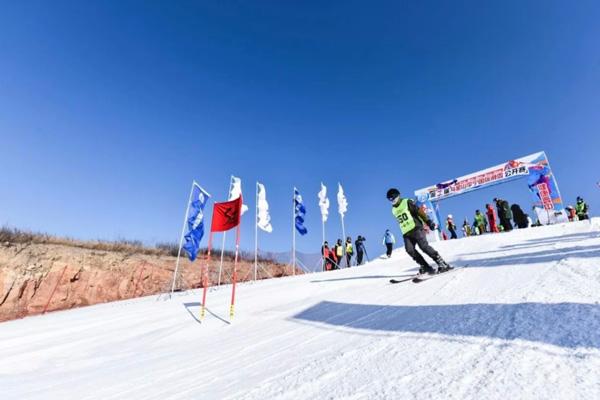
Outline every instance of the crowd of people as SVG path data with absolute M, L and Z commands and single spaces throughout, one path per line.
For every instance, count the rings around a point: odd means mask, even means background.
M 584 200 L 579 196 L 578 196 L 576 200 L 576 206 L 574 207 L 570 205 L 566 207 L 567 212 L 568 216 L 570 222 L 581 220 L 585 220 L 589 219 L 588 211 L 588 207 Z
M 478 209 L 475 212 L 472 225 L 466 217 L 462 225 L 463 237 L 479 235 L 486 233 L 496 233 L 510 231 L 515 228 L 522 229 L 534 226 L 539 226 L 542 224 L 538 220 L 534 223 L 528 214 L 523 211 L 519 204 L 514 204 L 510 205 L 509 202 L 501 198 L 494 198 L 495 209 L 491 204 L 485 204 L 485 214 Z M 575 207 L 571 206 L 566 207 L 569 221 L 575 221 L 589 219 L 588 212 L 588 207 L 581 197 L 577 197 L 577 202 Z M 456 233 L 457 227 L 453 220 L 452 214 L 447 216 L 446 223 L 446 229 L 450 234 L 449 240 L 458 238 Z M 447 237 L 444 232 L 443 236 Z
M 464 219 L 462 227 L 463 237 L 479 235 L 486 233 L 497 233 L 506 231 L 510 231 L 515 227 L 522 229 L 533 225 L 531 218 L 522 209 L 517 203 L 511 205 L 505 200 L 501 198 L 494 198 L 495 209 L 491 204 L 486 204 L 484 214 L 478 209 L 476 209 L 472 225 L 467 218 Z M 456 227 L 450 214 L 446 221 L 446 228 L 451 234 L 451 239 L 457 238 L 456 231 Z
M 431 221 L 423 210 L 418 208 L 412 200 L 401 198 L 397 189 L 389 189 L 387 196 L 393 205 L 392 211 L 399 223 L 403 233 L 404 245 L 407 252 L 420 266 L 420 272 L 431 273 L 432 269 L 415 247 L 416 244 L 438 264 L 438 270 L 446 270 L 451 268 L 434 249 L 429 246 L 425 238 L 425 233 L 430 230 L 437 229 L 441 231 L 444 239 L 458 239 L 458 229 L 451 214 L 446 217 L 445 226 L 449 236 Z M 511 205 L 504 199 L 498 197 L 493 199 L 494 207 L 490 204 L 486 204 L 484 213 L 477 209 L 474 215 L 472 225 L 466 217 L 461 228 L 464 237 L 480 235 L 487 233 L 497 233 L 510 231 L 515 228 L 522 229 L 534 226 L 541 226 L 539 219 L 534 223 L 527 213 L 523 211 L 519 204 L 515 203 Z M 362 265 L 367 255 L 365 244 L 366 239 L 359 235 L 353 245 L 351 237 L 347 237 L 344 244 L 340 238 L 331 248 L 326 240 L 321 249 L 323 260 L 323 270 L 334 270 L 355 265 Z M 575 206 L 566 206 L 569 221 L 576 221 L 589 219 L 587 204 L 578 195 Z M 390 230 L 386 229 L 382 242 L 386 249 L 386 257 L 391 257 L 396 239 Z M 356 256 L 353 264 L 355 252 Z
M 321 249 L 321 253 L 323 261 L 323 270 L 329 271 L 339 269 L 343 267 L 349 267 L 353 265 L 353 257 L 356 250 L 356 256 L 354 265 L 363 265 L 366 256 L 368 258 L 364 242 L 367 240 L 363 236 L 359 235 L 355 241 L 353 246 L 352 240 L 350 236 L 346 237 L 346 242 L 342 244 L 342 239 L 338 239 L 333 247 L 330 247 L 328 241 L 324 242 Z

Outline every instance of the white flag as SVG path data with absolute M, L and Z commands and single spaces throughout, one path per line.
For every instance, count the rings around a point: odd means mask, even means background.
M 346 212 L 348 207 L 348 203 L 345 197 L 344 192 L 342 186 L 338 182 L 338 192 L 337 196 L 338 206 L 339 207 L 338 211 L 343 218 Z
M 329 200 L 327 197 L 327 189 L 321 182 L 321 190 L 318 194 L 319 200 L 319 204 L 322 216 L 322 221 L 326 223 L 328 216 Z
M 229 200 L 234 200 L 242 196 L 241 179 L 237 177 L 233 176 L 231 178 L 231 188 L 228 201 Z M 248 206 L 244 204 L 242 204 L 241 211 L 241 215 L 242 215 L 248 210 Z
M 271 233 L 273 229 L 270 222 L 269 207 L 268 203 L 266 199 L 266 192 L 265 188 L 263 184 L 257 183 L 258 187 L 257 217 L 257 226 L 264 231 Z

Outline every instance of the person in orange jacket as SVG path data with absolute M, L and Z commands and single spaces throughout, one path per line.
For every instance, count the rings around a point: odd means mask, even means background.
M 490 204 L 486 204 L 486 212 L 489 223 L 489 226 L 490 232 L 497 233 L 499 232 L 498 225 L 497 227 L 496 220 L 496 213 L 494 209 Z
M 324 266 L 326 271 L 329 271 L 334 269 L 338 269 L 337 266 L 337 258 L 334 251 L 330 248 L 329 249 L 328 243 L 326 240 L 323 245 L 321 250 L 324 262 Z

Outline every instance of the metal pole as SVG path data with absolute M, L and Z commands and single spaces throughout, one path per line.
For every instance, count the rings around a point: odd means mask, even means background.
M 258 245 L 258 241 L 257 237 L 258 233 L 258 182 L 256 182 L 255 209 L 255 252 L 254 273 L 254 281 L 258 280 L 257 279 L 257 273 Z
M 346 259 L 347 267 L 349 267 L 346 255 L 346 239 L 344 223 L 344 219 L 343 215 L 339 214 L 341 215 L 341 219 L 343 236 L 342 240 L 343 256 Z M 341 261 L 340 264 L 341 266 Z
M 324 244 L 325 240 L 325 223 L 323 220 L 323 215 L 322 218 L 322 253 L 323 253 L 323 249 Z M 322 267 L 322 271 L 324 271 L 326 262 L 323 254 L 322 255 L 322 263 L 321 261 Z
M 322 244 L 324 244 L 325 240 L 325 223 L 322 217 Z
M 233 273 L 232 282 L 232 291 L 230 307 L 230 320 L 232 320 L 234 316 L 235 298 L 236 289 L 237 275 L 237 267 L 239 250 L 240 234 L 240 230 L 241 220 L 236 229 L 236 242 L 235 253 Z M 240 207 L 240 214 L 241 212 L 241 205 Z
M 222 269 L 223 265 L 224 249 L 226 237 L 226 232 L 223 232 L 222 244 L 220 260 L 219 272 L 218 281 L 218 286 L 220 286 L 221 282 Z M 231 175 L 230 178 L 230 184 L 227 196 L 228 200 L 232 200 L 228 197 L 230 197 L 233 180 L 233 175 Z
M 173 293 L 175 288 L 176 280 L 180 259 L 181 250 L 183 242 L 186 224 L 188 216 L 190 204 L 194 186 L 197 183 L 193 180 L 189 196 L 183 223 L 180 239 L 178 252 L 175 269 L 173 277 L 172 288 L 171 287 L 170 297 Z
M 202 304 L 200 314 L 201 321 L 205 316 L 206 304 L 206 300 L 207 290 L 209 285 L 209 281 L 208 266 L 210 262 L 211 255 L 212 243 L 213 232 L 211 230 L 209 237 L 207 253 L 206 257 L 205 266 L 203 270 L 202 279 L 203 292 L 202 297 Z
M 295 216 L 296 210 L 295 212 L 296 204 L 296 197 L 295 199 L 296 188 L 294 187 L 293 197 L 292 220 L 293 245 L 292 250 L 292 259 L 293 275 L 295 275 L 296 262 L 295 247 Z
M 226 232 L 223 232 L 222 241 L 222 245 L 220 258 L 220 262 L 218 278 L 218 286 L 222 285 L 221 284 L 222 269 L 223 265 L 224 249 L 226 236 Z
M 550 170 L 552 175 L 552 179 L 554 182 L 554 184 L 558 193 L 559 198 L 561 199 L 561 203 L 563 206 L 563 211 L 564 209 L 564 204 L 563 199 L 561 195 L 560 190 L 558 186 L 557 180 L 555 176 L 554 172 L 551 167 L 549 160 L 545 152 L 545 150 L 543 153 L 545 158 L 548 163 L 548 166 Z

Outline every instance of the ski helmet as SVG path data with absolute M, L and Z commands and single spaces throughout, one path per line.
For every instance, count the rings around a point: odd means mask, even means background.
M 447 218 L 452 219 L 453 218 L 452 214 L 449 214 Z
M 400 196 L 400 194 L 399 190 L 395 188 L 392 188 L 387 191 L 387 195 L 386 196 L 389 201 L 393 201 L 396 197 Z

